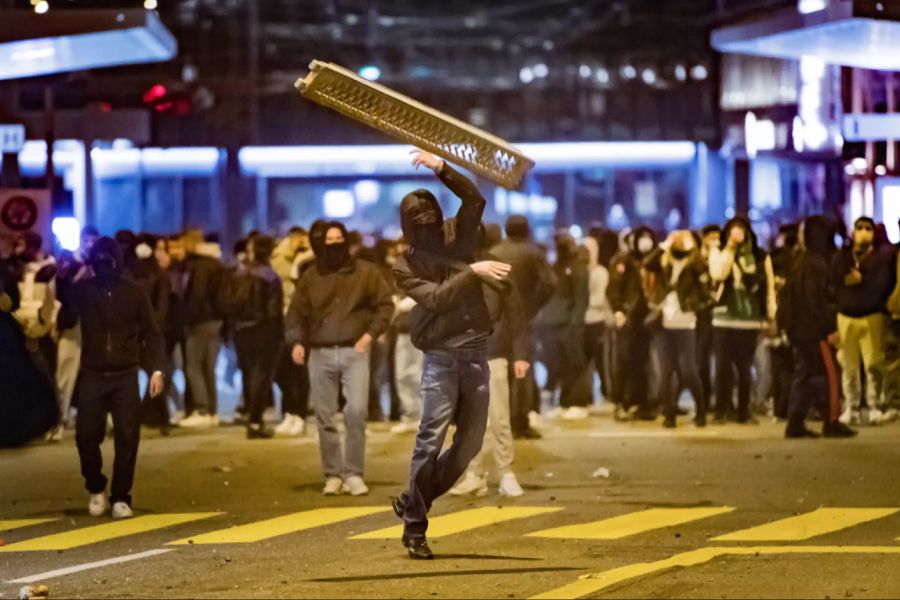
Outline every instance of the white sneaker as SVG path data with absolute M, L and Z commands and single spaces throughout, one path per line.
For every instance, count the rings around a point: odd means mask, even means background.
M 401 422 L 391 427 L 389 431 L 393 434 L 398 434 L 417 433 L 420 425 L 419 421 L 414 421 L 409 419 L 403 418 Z
M 189 416 L 179 421 L 178 426 L 184 428 L 194 428 L 198 429 L 203 428 L 211 428 L 218 425 L 217 421 L 214 426 L 213 417 L 195 412 Z
M 449 495 L 458 496 L 474 495 L 478 497 L 484 497 L 488 492 L 488 486 L 484 477 L 476 475 L 472 472 L 468 471 L 464 479 L 448 491 Z
M 576 420 L 583 420 L 589 418 L 589 413 L 588 409 L 584 407 L 572 406 L 565 410 L 565 411 L 562 415 L 562 419 L 571 421 Z
M 55 426 L 46 433 L 45 440 L 48 442 L 54 443 L 63 441 L 65 428 L 62 424 Z
M 890 408 L 885 410 L 882 418 L 882 423 L 886 423 L 891 422 L 897 419 L 900 415 L 900 411 L 895 408 Z
M 286 413 L 282 421 L 279 425 L 275 427 L 274 432 L 275 435 L 289 435 L 294 425 L 294 420 L 296 417 L 290 413 Z
M 120 501 L 113 504 L 112 509 L 112 519 L 123 519 L 132 518 L 134 515 L 132 508 L 125 502 Z
M 556 407 L 546 412 L 546 417 L 552 419 L 557 419 L 562 417 L 565 411 L 562 407 Z
M 176 410 L 170 418 L 170 425 L 178 425 L 181 421 L 185 419 L 185 412 L 182 410 Z
M 871 408 L 868 412 L 868 425 L 877 425 L 883 422 L 884 418 L 884 413 L 880 410 L 876 408 Z
M 103 515 L 109 507 L 108 499 L 104 491 L 97 494 L 92 494 L 90 497 L 88 509 L 90 515 L 94 517 L 99 517 Z
M 506 472 L 501 478 L 498 491 L 501 496 L 508 497 L 520 497 L 524 495 L 524 491 L 517 480 L 515 474 L 511 472 Z
M 352 496 L 363 496 L 369 494 L 369 489 L 362 477 L 356 476 L 352 476 L 347 478 L 342 487 L 343 493 L 348 493 Z
M 289 434 L 295 437 L 303 436 L 306 432 L 306 423 L 305 419 L 295 414 L 293 427 Z
M 528 414 L 529 427 L 533 429 L 539 429 L 542 427 L 543 423 L 541 416 L 535 411 L 530 411 Z
M 326 496 L 336 496 L 341 494 L 343 490 L 343 481 L 339 478 L 328 478 L 323 489 L 322 493 Z

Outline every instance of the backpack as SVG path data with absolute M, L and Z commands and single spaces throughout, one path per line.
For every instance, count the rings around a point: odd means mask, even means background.
M 260 279 L 247 270 L 236 270 L 231 272 L 226 276 L 220 295 L 220 312 L 229 321 L 239 323 L 255 323 L 263 320 L 264 312 L 261 305 L 259 291 Z

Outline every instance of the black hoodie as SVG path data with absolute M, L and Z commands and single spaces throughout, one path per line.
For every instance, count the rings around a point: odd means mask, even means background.
M 91 252 L 90 262 L 98 276 L 85 281 L 76 282 L 60 279 L 58 283 L 61 306 L 59 321 L 73 323 L 80 320 L 82 332 L 81 369 L 98 372 L 123 372 L 137 369 L 142 363 L 152 372 L 164 370 L 163 339 L 153 313 L 148 295 L 140 285 L 123 275 L 124 261 L 119 244 L 111 238 L 105 237 L 97 241 Z M 105 268 L 97 268 L 102 264 L 109 265 Z M 109 271 L 103 277 L 99 273 Z
M 834 226 L 823 216 L 811 216 L 804 222 L 802 232 L 803 246 L 795 259 L 786 284 L 779 299 L 779 322 L 785 329 L 790 340 L 796 343 L 825 341 L 837 329 L 835 299 L 829 267 L 834 251 Z
M 401 206 L 401 222 L 405 237 L 411 245 L 410 250 L 395 263 L 393 270 L 397 285 L 417 303 L 410 315 L 410 332 L 413 343 L 422 350 L 445 349 L 467 347 L 477 342 L 485 346 L 492 327 L 491 318 L 485 302 L 480 279 L 465 265 L 473 260 L 478 247 L 478 228 L 486 203 L 476 185 L 445 163 L 438 177 L 462 202 L 451 227 L 444 227 L 443 214 L 433 195 L 421 189 L 405 197 Z

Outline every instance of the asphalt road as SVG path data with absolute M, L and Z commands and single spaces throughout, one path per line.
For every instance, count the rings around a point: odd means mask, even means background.
M 672 433 L 655 424 L 620 424 L 603 415 L 578 423 L 550 422 L 544 440 L 516 442 L 516 469 L 527 495 L 507 501 L 494 492 L 483 498 L 442 498 L 434 506 L 430 545 L 438 556 L 431 562 L 410 561 L 399 543 L 388 498 L 402 490 L 414 437 L 390 435 L 382 425 L 370 426 L 367 478 L 373 492 L 366 498 L 323 498 L 316 437 L 249 442 L 235 426 L 200 432 L 175 431 L 169 439 L 145 432 L 134 493 L 137 518 L 127 523 L 88 517 L 73 440 L 52 446 L 42 443 L 0 455 L 0 598 L 15 598 L 26 580 L 48 584 L 54 598 L 210 598 L 214 597 L 483 598 L 555 597 L 670 598 L 896 598 L 900 590 L 900 425 L 866 428 L 853 440 L 783 440 L 781 425 L 693 427 L 686 422 Z M 610 478 L 592 476 L 601 466 L 609 470 Z M 109 441 L 103 448 L 109 465 L 113 452 Z

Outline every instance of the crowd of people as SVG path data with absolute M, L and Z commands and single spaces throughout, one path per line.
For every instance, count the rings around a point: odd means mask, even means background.
M 92 226 L 83 228 L 79 251 L 47 253 L 41 236 L 26 232 L 0 253 L 0 340 L 5 352 L 0 378 L 10 400 L 0 410 L 14 426 L 1 430 L 3 444 L 17 445 L 40 431 L 51 441 L 61 441 L 77 413 L 76 441 L 94 515 L 107 510 L 99 449 L 112 414 L 116 451 L 111 498 L 114 516 L 127 516 L 141 425 L 162 429 L 219 427 L 216 364 L 223 351 L 242 374 L 242 399 L 235 420 L 245 425 L 248 439 L 304 435 L 310 415 L 318 429 L 325 495 L 365 495 L 366 421 L 390 419 L 394 435 L 422 430 L 423 394 L 449 394 L 447 385 L 425 385 L 440 366 L 440 354 L 424 359 L 431 340 L 454 338 L 442 329 L 447 321 L 473 322 L 492 332 L 450 339 L 459 351 L 486 345 L 490 372 L 487 430 L 501 495 L 524 494 L 512 470 L 514 438 L 539 438 L 542 418 L 585 419 L 600 400 L 611 402 L 615 420 L 660 420 L 669 429 L 690 413 L 697 428 L 731 421 L 750 426 L 763 416 L 786 420 L 785 437 L 818 437 L 805 422 L 821 419 L 825 437 L 852 437 L 855 424 L 874 425 L 897 419 L 900 402 L 900 293 L 897 254 L 881 224 L 862 216 L 845 236 L 838 222 L 819 215 L 780 228 L 769 249 L 762 248 L 749 221 L 741 217 L 697 231 L 675 230 L 663 238 L 645 226 L 619 232 L 593 226 L 581 240 L 560 229 L 549 246 L 532 241 L 528 218 L 511 215 L 504 225 L 479 225 L 472 260 L 432 259 L 447 275 L 437 284 L 413 275 L 409 265 L 463 225 L 464 213 L 433 226 L 437 202 L 403 216 L 404 239 L 363 244 L 363 237 L 339 222 L 322 220 L 290 230 L 280 239 L 254 231 L 225 253 L 215 237 L 195 229 L 168 236 L 123 231 L 104 238 Z M 484 456 L 478 455 L 449 493 L 484 495 L 488 489 Z M 440 162 L 429 165 L 460 198 L 478 193 Z M 274 385 L 281 391 L 281 422 L 270 430 L 263 416 L 274 403 Z M 472 272 L 482 280 L 483 299 L 470 297 Z M 137 371 L 150 378 L 141 399 Z M 172 382 L 176 370 L 184 372 L 184 390 Z M 392 401 L 386 415 L 380 399 L 387 390 Z M 680 402 L 687 392 L 694 410 Z

